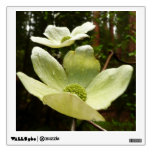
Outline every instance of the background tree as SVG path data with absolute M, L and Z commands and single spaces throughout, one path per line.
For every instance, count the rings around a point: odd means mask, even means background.
M 95 26 L 94 33 L 94 40 L 93 45 L 94 47 L 98 47 L 100 44 L 100 18 L 99 20 L 100 16 L 100 11 L 94 11 L 93 14 L 93 22 Z

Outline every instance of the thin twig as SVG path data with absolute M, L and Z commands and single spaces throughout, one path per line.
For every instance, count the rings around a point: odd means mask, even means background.
M 104 131 L 108 131 L 95 123 L 91 121 L 87 120 L 87 122 L 91 124 L 96 128 L 99 130 Z
M 76 119 L 74 117 L 72 120 L 71 131 L 75 131 L 76 125 Z
M 102 70 L 102 71 L 106 69 L 108 65 L 110 60 L 113 55 L 114 54 L 112 50 L 111 49 L 110 54 L 107 59 Z

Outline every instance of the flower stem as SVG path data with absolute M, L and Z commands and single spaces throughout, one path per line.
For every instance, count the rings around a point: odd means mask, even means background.
M 106 69 L 108 65 L 110 60 L 113 55 L 114 54 L 112 50 L 111 49 L 110 54 L 107 59 L 102 70 L 102 71 Z
M 75 131 L 76 129 L 76 119 L 74 117 L 72 120 L 71 131 Z
M 86 120 L 87 122 L 91 124 L 96 128 L 101 131 L 107 131 L 107 130 L 98 125 L 92 121 Z

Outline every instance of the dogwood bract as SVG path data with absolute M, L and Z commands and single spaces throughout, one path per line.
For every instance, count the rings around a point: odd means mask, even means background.
M 28 76 L 21 72 L 16 73 L 29 93 L 37 97 L 45 104 L 57 111 L 65 115 L 78 119 L 85 120 L 104 121 L 103 117 L 97 110 L 105 109 L 109 107 L 113 101 L 123 93 L 126 89 L 130 81 L 133 70 L 132 66 L 128 65 L 123 65 L 117 68 L 113 68 L 105 70 L 100 73 L 100 64 L 98 60 L 94 56 L 94 52 L 93 48 L 89 45 L 77 47 L 75 51 L 69 51 L 64 58 L 63 66 L 53 57 L 46 51 L 39 47 L 35 47 L 33 48 L 31 57 L 34 69 L 36 73 L 39 77 L 44 83 L 43 83 Z
M 59 48 L 68 46 L 72 45 L 75 41 L 75 40 L 79 40 L 84 38 L 89 37 L 86 33 L 89 31 L 93 30 L 95 27 L 96 26 L 92 24 L 94 23 L 88 22 L 87 22 L 83 24 L 82 25 L 77 27 L 70 33 L 69 29 L 66 27 L 57 27 L 54 25 L 49 25 L 45 30 L 44 35 L 48 38 L 36 37 L 32 36 L 31 39 L 34 42 L 45 45 L 52 48 Z

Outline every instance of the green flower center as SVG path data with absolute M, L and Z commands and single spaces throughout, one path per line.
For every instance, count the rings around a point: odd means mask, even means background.
M 62 43 L 67 40 L 68 40 L 72 37 L 68 36 L 66 36 L 61 39 L 61 43 Z
M 68 92 L 75 94 L 80 97 L 83 101 L 86 101 L 87 97 L 87 94 L 85 88 L 84 88 L 78 84 L 71 84 L 67 86 L 66 86 L 63 91 Z

